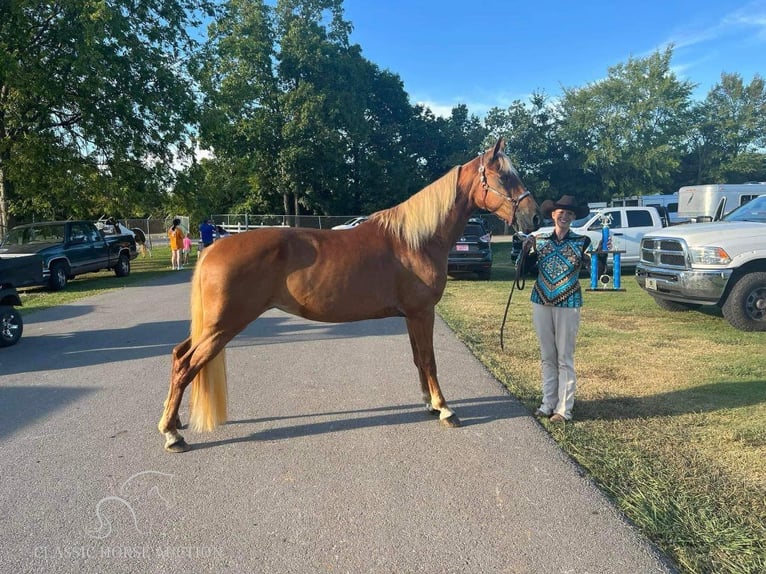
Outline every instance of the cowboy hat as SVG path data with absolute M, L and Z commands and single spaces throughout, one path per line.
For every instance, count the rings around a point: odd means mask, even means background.
M 565 195 L 556 201 L 550 200 L 546 200 L 540 205 L 541 212 L 544 218 L 550 218 L 553 211 L 557 209 L 562 209 L 574 212 L 577 219 L 585 217 L 590 211 L 588 206 L 579 204 L 573 196 Z

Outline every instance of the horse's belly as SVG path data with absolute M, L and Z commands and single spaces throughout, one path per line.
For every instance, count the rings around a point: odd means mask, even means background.
M 327 322 L 343 322 L 403 315 L 402 311 L 396 296 L 397 290 L 392 281 L 380 277 L 376 280 L 362 275 L 345 276 L 341 274 L 330 276 L 296 273 L 287 278 L 288 296 L 276 306 L 287 312 L 305 317 L 312 320 Z

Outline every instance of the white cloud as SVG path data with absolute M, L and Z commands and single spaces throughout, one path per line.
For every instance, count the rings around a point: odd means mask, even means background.
M 445 118 L 451 117 L 451 113 L 453 108 L 456 104 L 444 104 L 438 103 L 431 101 L 419 101 L 415 103 L 431 110 L 435 116 Z

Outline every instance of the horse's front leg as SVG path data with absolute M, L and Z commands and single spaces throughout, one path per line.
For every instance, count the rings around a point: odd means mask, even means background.
M 426 406 L 426 408 L 430 414 L 439 414 L 439 411 L 433 408 L 431 404 L 431 394 L 429 388 L 428 381 L 425 373 L 419 362 L 418 348 L 417 344 L 412 335 L 412 331 L 409 327 L 409 320 L 408 322 L 408 333 L 415 365 L 417 369 L 421 388 L 422 398 Z
M 190 447 L 179 432 L 181 426 L 179 412 L 180 405 L 185 388 L 191 381 L 189 374 L 189 364 L 188 353 L 191 343 L 191 339 L 187 339 L 173 349 L 170 386 L 167 399 L 165 400 L 163 414 L 158 426 L 159 431 L 165 436 L 165 443 L 164 448 L 170 452 L 179 453 L 188 451 Z
M 416 316 L 407 317 L 407 326 L 413 353 L 414 362 L 418 369 L 423 395 L 430 410 L 439 412 L 440 421 L 444 426 L 453 427 L 460 427 L 460 420 L 448 406 L 443 396 L 438 382 L 436 365 L 433 347 L 433 333 L 435 316 L 433 308 Z

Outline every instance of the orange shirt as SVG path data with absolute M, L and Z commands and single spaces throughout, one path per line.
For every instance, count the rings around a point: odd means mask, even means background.
M 184 234 L 179 225 L 173 231 L 172 227 L 168 232 L 169 241 L 171 250 L 179 250 L 183 248 L 183 243 Z

